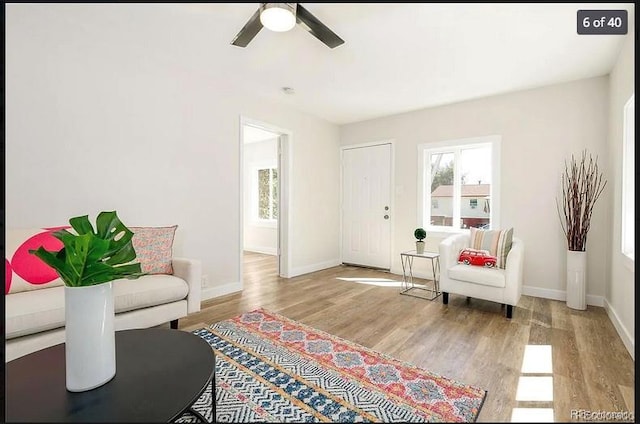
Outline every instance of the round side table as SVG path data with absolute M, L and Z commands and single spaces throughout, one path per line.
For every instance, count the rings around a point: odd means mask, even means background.
M 65 381 L 65 345 L 61 344 L 30 354 L 7 363 L 5 373 L 6 421 L 11 422 L 111 422 L 171 422 L 187 411 L 194 412 L 190 407 L 204 391 L 214 375 L 214 357 L 211 346 L 200 337 L 184 331 L 168 329 L 137 329 L 116 332 L 116 375 L 111 381 L 95 389 L 76 393 L 67 391 Z

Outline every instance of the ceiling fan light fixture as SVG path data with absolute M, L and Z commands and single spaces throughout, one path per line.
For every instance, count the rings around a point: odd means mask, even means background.
M 260 5 L 232 41 L 231 44 L 238 47 L 246 47 L 257 34 L 265 27 L 270 30 L 283 32 L 291 29 L 298 24 L 328 47 L 332 49 L 345 43 L 342 39 L 299 3 L 260 3 Z
M 264 3 L 260 15 L 260 21 L 264 27 L 276 32 L 283 32 L 291 30 L 296 25 L 296 12 L 295 3 Z

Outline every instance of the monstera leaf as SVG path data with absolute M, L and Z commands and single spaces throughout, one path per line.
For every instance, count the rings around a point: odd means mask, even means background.
M 89 286 L 104 283 L 121 278 L 135 279 L 143 275 L 140 264 L 131 262 L 137 257 L 132 244 L 133 233 L 120 221 L 115 211 L 101 212 L 96 219 L 96 227 L 95 231 L 87 216 L 72 217 L 69 222 L 76 234 L 64 229 L 53 232 L 53 236 L 62 241 L 64 246 L 59 252 L 51 252 L 41 247 L 30 252 L 55 269 L 66 285 L 73 287 Z

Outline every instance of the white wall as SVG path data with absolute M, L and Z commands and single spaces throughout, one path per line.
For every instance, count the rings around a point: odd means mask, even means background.
M 72 216 L 87 214 L 94 218 L 100 210 L 116 210 L 126 226 L 149 226 L 179 224 L 173 254 L 200 259 L 214 295 L 239 289 L 240 255 L 240 183 L 239 131 L 241 115 L 292 131 L 291 264 L 295 272 L 336 262 L 339 255 L 339 132 L 337 126 L 288 107 L 266 101 L 229 84 L 214 68 L 193 71 L 194 60 L 204 52 L 189 51 L 189 45 L 171 46 L 166 44 L 166 24 L 180 18 L 174 9 L 95 5 L 9 4 L 5 8 L 6 42 L 6 227 L 24 227 L 63 224 Z M 323 225 L 318 225 L 318 204 L 323 205 Z M 311 169 L 315 177 L 308 178 Z
M 244 241 L 244 250 L 249 251 L 274 255 L 277 254 L 277 244 L 278 236 L 277 222 L 272 225 L 268 223 L 260 223 L 257 218 L 257 200 L 254 193 L 257 189 L 257 174 L 256 170 L 259 168 L 277 168 L 277 137 L 275 139 L 249 143 L 245 143 L 243 152 L 244 196 L 243 208 L 244 210 L 244 229 L 243 233 Z
M 629 31 L 615 66 L 610 75 L 608 151 L 609 161 L 609 191 L 611 195 L 607 206 L 610 211 L 611 224 L 608 228 L 610 232 L 610 272 L 606 280 L 606 307 L 610 317 L 630 353 L 634 357 L 635 336 L 634 338 L 635 296 L 634 265 L 625 262 L 625 258 L 621 252 L 621 207 L 623 128 L 623 109 L 625 104 L 634 92 L 634 42 L 633 37 L 634 29 L 631 21 Z
M 501 135 L 501 228 L 514 227 L 514 235 L 525 242 L 525 293 L 554 298 L 563 299 L 566 292 L 565 268 L 566 260 L 566 243 L 556 211 L 555 198 L 558 193 L 564 160 L 586 148 L 599 158 L 601 168 L 607 168 L 608 77 L 590 79 L 437 107 L 342 126 L 340 130 L 342 146 L 384 139 L 395 139 L 395 211 L 391 214 L 395 227 L 392 271 L 401 273 L 400 251 L 414 249 L 413 232 L 417 225 L 417 144 L 490 135 Z M 588 240 L 588 302 L 601 305 L 605 294 L 606 268 L 609 252 L 607 235 L 610 230 L 607 214 L 610 190 L 608 188 L 595 208 Z M 425 249 L 436 249 L 441 238 L 428 233 Z

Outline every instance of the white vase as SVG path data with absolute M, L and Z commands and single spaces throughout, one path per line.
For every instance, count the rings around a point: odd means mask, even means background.
M 566 302 L 568 307 L 573 309 L 586 310 L 586 251 L 575 251 L 567 250 L 567 262 L 566 269 L 567 275 L 566 298 Z
M 106 383 L 114 377 L 116 372 L 115 346 L 113 282 L 109 282 L 85 287 L 65 287 L 65 321 L 66 389 L 72 392 L 80 392 L 90 390 Z
M 418 254 L 422 254 L 424 253 L 425 243 L 424 241 L 416 241 L 416 253 Z

